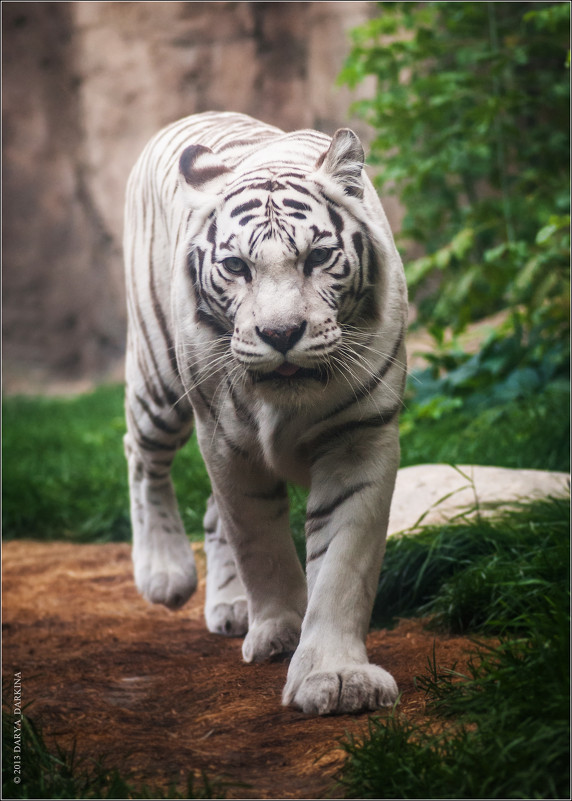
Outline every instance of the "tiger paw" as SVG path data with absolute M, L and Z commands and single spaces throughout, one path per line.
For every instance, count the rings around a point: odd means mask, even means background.
M 391 675 L 380 666 L 364 664 L 341 666 L 335 669 L 311 672 L 302 678 L 290 669 L 288 680 L 284 689 L 282 701 L 283 705 L 293 705 L 308 714 L 341 714 L 375 710 L 384 707 L 391 707 L 398 698 L 397 684 Z
M 175 610 L 183 606 L 197 588 L 197 574 L 193 554 L 186 537 L 179 547 L 166 548 L 163 553 L 140 547 L 133 555 L 135 580 L 138 590 L 149 603 L 166 605 L 169 609 Z
M 197 583 L 196 573 L 193 565 L 193 572 L 183 573 L 179 571 L 149 573 L 144 579 L 136 574 L 136 583 L 140 592 L 147 601 L 154 604 L 162 604 L 173 610 L 178 609 L 184 605 L 196 589 Z
M 231 602 L 227 602 L 219 603 L 211 607 L 207 605 L 205 608 L 205 617 L 208 629 L 211 633 L 220 634 L 231 637 L 236 637 L 244 635 L 248 630 L 248 620 L 247 603 L 246 598 L 238 598 Z
M 277 618 L 267 619 L 252 625 L 244 641 L 242 650 L 244 661 L 249 662 L 259 662 L 280 654 L 294 652 L 299 641 L 302 618 L 297 613 L 292 612 Z

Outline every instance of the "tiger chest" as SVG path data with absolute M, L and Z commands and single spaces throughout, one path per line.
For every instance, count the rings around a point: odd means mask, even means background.
M 299 444 L 300 440 L 310 425 L 305 415 L 263 406 L 259 413 L 258 420 L 258 442 L 265 463 L 275 474 L 281 478 L 303 486 L 310 486 L 310 467 L 309 462 Z

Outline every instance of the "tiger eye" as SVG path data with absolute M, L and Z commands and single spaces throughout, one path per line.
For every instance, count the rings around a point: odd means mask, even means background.
M 223 260 L 223 264 L 227 271 L 235 275 L 245 275 L 249 274 L 249 269 L 246 263 L 241 259 L 237 257 L 228 257 Z
M 306 260 L 305 265 L 311 267 L 318 266 L 326 262 L 329 258 L 333 250 L 329 248 L 316 248 L 311 251 L 308 256 Z

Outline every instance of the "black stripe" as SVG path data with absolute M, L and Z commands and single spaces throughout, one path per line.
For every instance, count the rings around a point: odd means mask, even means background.
M 175 450 L 173 446 L 150 438 L 143 434 L 138 424 L 131 414 L 129 416 L 129 422 L 136 432 L 136 440 L 139 447 L 147 451 L 154 451 L 161 450 L 170 451 Z
M 367 286 L 356 298 L 356 303 L 351 317 L 358 318 L 365 322 L 370 321 L 374 322 L 379 320 L 379 308 L 375 290 L 373 286 Z
M 261 138 L 251 139 L 241 139 L 233 140 L 217 147 L 216 152 L 219 153 L 230 148 L 241 147 L 253 146 L 259 144 L 264 138 L 261 134 Z
M 211 418 L 217 426 L 220 433 L 219 435 L 232 452 L 247 460 L 251 459 L 249 453 L 234 442 L 230 438 L 225 431 L 221 424 L 217 414 L 213 408 L 213 404 L 205 395 L 199 386 L 195 386 L 193 390 L 200 398 L 207 410 Z
M 316 242 L 324 238 L 328 238 L 332 236 L 331 231 L 320 231 L 315 225 L 311 225 L 311 229 L 314 235 L 314 241 Z
M 312 197 L 314 197 L 310 191 L 302 185 L 289 181 L 288 183 L 290 187 L 303 194 L 308 195 Z
M 217 224 L 216 218 L 212 220 L 212 221 L 207 231 L 206 237 L 209 242 L 214 246 L 216 244 Z
M 227 384 L 229 391 L 230 397 L 234 406 L 236 414 L 239 420 L 255 430 L 258 430 L 258 422 L 256 418 L 252 413 L 249 408 L 242 403 L 228 377 L 227 378 Z
M 156 294 L 156 289 L 153 281 L 151 279 L 150 285 L 153 307 L 160 328 L 164 339 L 168 357 L 170 362 L 172 371 L 177 378 L 179 378 L 178 366 L 173 342 L 168 328 L 163 310 Z
M 164 313 L 157 294 L 154 274 L 153 247 L 155 228 L 155 217 L 152 213 L 151 220 L 150 251 L 149 252 L 149 289 L 155 314 L 167 349 L 167 354 L 170 361 L 172 370 L 175 375 L 179 378 L 178 368 L 175 351 Z
M 138 402 L 146 413 L 156 428 L 168 434 L 178 434 L 180 430 L 179 428 L 174 428 L 170 426 L 159 416 L 153 413 L 146 401 L 137 394 L 135 396 Z
M 348 433 L 371 428 L 380 428 L 388 425 L 401 410 L 402 404 L 400 400 L 394 407 L 376 416 L 360 420 L 351 420 L 329 429 L 323 432 L 307 445 L 302 446 L 302 450 L 309 454 L 310 465 L 312 465 L 333 445 L 333 441 L 348 434 Z
M 363 255 L 364 247 L 363 242 L 363 238 L 361 232 L 355 232 L 352 236 L 352 241 L 359 261 L 361 262 Z
M 145 340 L 153 365 L 155 372 L 159 382 L 164 396 L 179 418 L 182 422 L 186 422 L 192 418 L 192 409 L 189 408 L 185 409 L 184 404 L 180 403 L 180 398 L 165 382 L 161 374 L 155 355 L 146 323 L 142 316 L 140 308 L 137 304 L 135 310 L 139 327 Z M 180 381 L 180 377 L 177 370 L 176 378 Z
M 316 520 L 307 520 L 305 527 L 305 534 L 306 538 L 310 537 L 310 536 L 324 528 L 327 525 L 328 521 L 327 519 L 318 519 Z
M 230 337 L 229 331 L 220 323 L 213 313 L 199 305 L 195 311 L 195 316 L 198 321 L 207 326 L 219 337 L 226 336 Z
M 358 296 L 361 292 L 363 287 L 363 260 L 364 246 L 362 232 L 355 232 L 352 236 L 352 240 L 359 264 L 359 269 L 357 273 L 358 279 L 358 283 L 356 293 Z
M 327 545 L 323 547 L 315 553 L 310 555 L 307 555 L 306 562 L 307 563 L 319 558 L 324 555 L 327 551 L 329 547 L 330 543 L 327 544 Z
M 220 278 L 225 282 L 225 286 L 220 286 L 216 283 L 215 278 L 215 273 L 211 274 L 211 285 L 215 292 L 219 295 L 225 294 L 226 290 L 226 280 L 217 264 L 215 267 L 216 273 L 216 277 Z
M 163 473 L 158 473 L 151 471 L 147 471 L 146 473 L 146 477 L 155 480 L 162 480 L 168 478 L 170 470 Z
M 233 217 L 238 216 L 243 213 L 262 206 L 262 202 L 258 199 L 253 199 L 238 206 L 231 212 L 230 216 Z
M 234 573 L 229 576 L 222 584 L 217 587 L 217 591 L 219 591 L 223 589 L 228 585 L 237 577 L 237 573 Z
M 301 202 L 293 199 L 286 198 L 282 201 L 284 206 L 293 208 L 299 211 L 307 211 L 312 212 L 312 207 L 307 204 Z
M 206 301 L 204 301 L 200 292 L 202 275 L 202 271 L 205 254 L 200 248 L 196 248 L 190 252 L 187 258 L 188 273 L 190 277 L 195 300 L 195 315 L 196 319 L 211 329 L 218 336 L 231 336 L 227 328 L 215 315 L 214 311 L 207 307 Z
M 340 235 L 344 228 L 343 218 L 335 210 L 331 202 L 332 201 L 328 201 L 327 206 L 328 213 L 336 231 L 337 236 L 340 242 Z
M 368 280 L 371 286 L 377 282 L 379 273 L 377 257 L 375 250 L 372 243 L 368 241 L 368 268 L 367 266 L 368 274 Z
M 221 242 L 219 246 L 220 250 L 221 249 L 231 250 L 230 243 L 237 237 L 234 233 L 229 236 L 229 239 L 225 242 Z
M 293 171 L 281 171 L 280 174 L 281 178 L 294 178 L 298 180 L 306 180 L 308 176 L 305 173 Z
M 231 172 L 228 168 L 223 165 L 212 165 L 214 166 L 200 168 L 194 170 L 190 180 L 186 178 L 187 182 L 193 187 L 198 188 L 207 183 L 224 174 Z
M 334 273 L 333 270 L 341 259 L 343 258 L 343 254 L 341 251 L 337 254 L 333 263 L 327 268 L 323 271 L 325 272 L 335 279 L 342 279 L 347 277 L 350 273 L 350 266 L 349 262 L 346 258 L 343 263 L 342 270 L 341 272 Z
M 145 357 L 141 349 L 137 344 L 137 361 L 138 367 L 144 382 L 146 393 L 158 407 L 165 407 L 165 398 L 160 395 L 149 372 L 145 363 Z
M 329 516 L 340 506 L 356 494 L 360 492 L 364 489 L 372 485 L 372 482 L 369 481 L 365 482 L 361 482 L 358 484 L 345 490 L 332 501 L 312 511 L 307 511 L 307 520 L 311 521 Z

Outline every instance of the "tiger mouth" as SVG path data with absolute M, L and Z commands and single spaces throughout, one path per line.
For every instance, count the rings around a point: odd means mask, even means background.
M 266 373 L 253 373 L 254 381 L 258 383 L 267 381 L 294 382 L 303 379 L 312 379 L 323 383 L 327 382 L 330 376 L 329 372 L 324 365 L 313 368 L 304 368 L 286 361 L 273 371 Z

